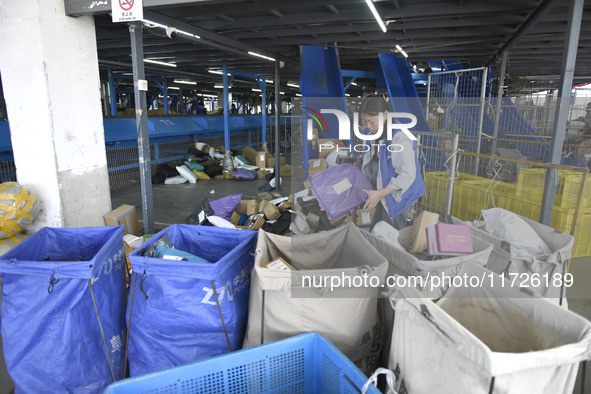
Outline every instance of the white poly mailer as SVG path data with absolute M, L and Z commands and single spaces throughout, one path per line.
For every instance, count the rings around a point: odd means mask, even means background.
M 388 261 L 363 237 L 362 232 L 353 223 L 330 231 L 294 237 L 276 235 L 259 230 L 254 267 L 251 276 L 251 288 L 247 331 L 243 347 L 250 347 L 275 341 L 305 332 L 318 332 L 325 336 L 366 373 L 371 373 L 378 365 L 384 334 L 378 314 L 378 303 L 387 270 Z M 295 268 L 294 272 L 274 271 L 261 266 L 281 256 Z M 341 282 L 342 286 L 331 288 L 330 278 L 350 278 L 352 284 Z M 364 278 L 375 286 L 355 286 Z M 316 281 L 312 287 L 311 281 L 302 282 L 304 277 L 313 277 Z M 321 279 L 330 281 L 321 286 Z
M 394 292 L 391 301 L 395 316 L 388 366 L 397 377 L 396 385 L 398 392 L 451 394 L 462 393 L 516 393 L 572 393 L 579 363 L 591 357 L 591 323 L 582 317 L 552 303 L 536 294 L 509 287 L 508 281 L 499 277 L 494 286 L 486 280 L 479 286 L 451 287 L 436 304 L 415 289 L 403 288 Z M 465 263 L 458 276 L 488 278 L 492 272 L 471 263 Z
M 562 306 L 567 306 L 566 299 L 565 272 L 567 261 L 571 258 L 574 240 L 572 236 L 524 217 L 518 216 L 527 222 L 538 235 L 551 249 L 551 254 L 533 256 L 523 250 L 517 249 L 507 242 L 485 231 L 478 226 L 471 226 L 471 232 L 473 237 L 493 245 L 493 250 L 485 267 L 490 270 L 522 285 L 528 288 L 558 304 L 562 292 Z M 455 224 L 467 224 L 456 218 L 451 218 Z

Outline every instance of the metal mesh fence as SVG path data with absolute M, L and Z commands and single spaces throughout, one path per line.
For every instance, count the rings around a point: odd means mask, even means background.
M 558 180 L 552 213 L 551 227 L 574 236 L 573 257 L 591 256 L 591 239 L 588 235 L 591 230 L 591 176 L 585 168 L 547 165 L 540 162 L 480 154 L 458 150 L 452 152 L 448 149 L 421 145 L 420 153 L 422 160 L 435 160 L 439 152 L 443 151 L 449 159 L 441 171 L 423 171 L 426 192 L 418 207 L 418 211 L 427 210 L 444 214 L 449 213 L 462 221 L 482 220 L 482 209 L 500 207 L 536 221 L 540 218 L 547 167 L 558 167 Z M 449 136 L 437 135 L 442 146 L 449 146 Z
M 16 181 L 16 170 L 14 162 L 11 158 L 10 160 L 6 160 L 0 161 L 0 182 L 3 182 Z

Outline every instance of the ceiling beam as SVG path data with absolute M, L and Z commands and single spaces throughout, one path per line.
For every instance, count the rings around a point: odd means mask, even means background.
M 285 57 L 279 54 L 266 50 L 261 49 L 251 45 L 229 38 L 208 30 L 189 24 L 177 19 L 169 17 L 159 12 L 145 10 L 144 15 L 145 18 L 168 26 L 173 26 L 179 29 L 201 37 L 198 41 L 204 45 L 222 46 L 236 53 L 249 57 L 248 52 L 255 52 L 288 63 L 294 63 L 293 59 Z
M 502 55 L 502 53 L 510 49 L 523 36 L 539 22 L 544 16 L 557 2 L 557 0 L 542 0 L 542 2 L 530 15 L 527 19 L 503 45 L 497 52 L 486 64 L 487 67 L 491 65 L 496 59 Z

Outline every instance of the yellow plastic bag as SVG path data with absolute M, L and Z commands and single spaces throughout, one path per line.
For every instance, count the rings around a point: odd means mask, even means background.
M 0 185 L 0 239 L 9 238 L 21 232 L 29 226 L 35 218 L 39 211 L 40 206 L 36 198 L 26 189 L 16 182 L 5 182 Z
M 210 178 L 206 173 L 202 171 L 192 170 L 192 171 L 199 180 L 209 180 Z

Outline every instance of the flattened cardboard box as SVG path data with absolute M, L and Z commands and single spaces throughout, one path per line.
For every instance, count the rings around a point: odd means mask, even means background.
M 137 217 L 136 207 L 129 205 L 125 204 L 112 211 L 103 217 L 107 226 L 120 225 L 125 225 L 124 234 L 132 234 L 137 236 L 141 236 L 139 225 Z

